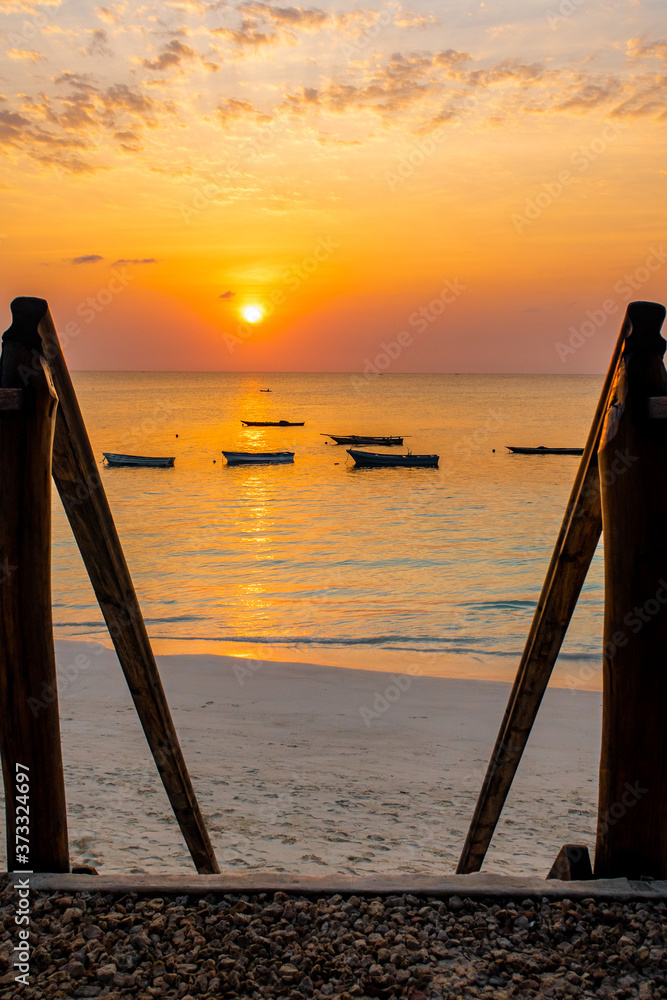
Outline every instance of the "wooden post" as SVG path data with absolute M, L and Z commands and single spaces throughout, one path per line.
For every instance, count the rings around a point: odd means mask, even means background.
M 598 543 L 602 528 L 597 450 L 622 347 L 635 322 L 657 308 L 651 303 L 635 302 L 628 306 L 595 413 L 589 434 L 520 663 L 457 869 L 460 875 L 480 870 L 519 764 Z
M 35 298 L 19 298 L 12 301 L 13 337 L 31 349 L 33 365 L 38 366 L 46 358 L 59 399 L 53 451 L 53 476 L 112 639 L 146 737 L 177 820 L 198 872 L 204 874 L 219 873 L 218 865 L 180 746 L 137 598 L 55 328 L 46 301 Z
M 0 362 L 0 643 L 0 740 L 6 807 L 7 869 L 26 872 L 69 872 L 67 820 L 60 736 L 51 600 L 51 461 L 57 397 L 46 369 L 41 365 L 32 369 L 33 378 L 25 385 L 20 372 L 33 364 L 29 350 L 5 337 Z
M 645 303 L 626 341 L 612 390 L 612 398 L 604 425 L 599 452 L 605 556 L 605 611 L 603 665 L 603 723 L 595 877 L 667 878 L 667 427 L 653 417 L 650 397 L 667 397 L 667 374 L 662 359 L 666 345 L 660 333 L 666 310 L 658 304 Z

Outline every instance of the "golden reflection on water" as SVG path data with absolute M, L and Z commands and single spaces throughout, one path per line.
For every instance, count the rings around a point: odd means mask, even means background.
M 217 373 L 78 373 L 74 377 L 95 451 L 175 455 L 174 469 L 104 469 L 102 475 L 151 635 L 160 650 L 168 643 L 209 643 L 219 650 L 271 649 L 274 658 L 363 663 L 412 666 L 416 656 L 426 672 L 449 672 L 444 662 L 493 662 L 493 670 L 511 677 L 526 634 L 577 465 L 577 459 L 509 456 L 505 444 L 581 445 L 584 440 L 602 379 L 504 376 L 391 376 L 358 385 L 347 375 L 228 375 Z M 105 631 L 62 510 L 54 499 L 54 616 L 57 634 L 64 636 L 103 636 Z M 373 469 L 354 472 L 345 448 L 327 442 L 324 433 L 403 434 L 412 451 L 440 454 L 440 469 Z M 596 559 L 568 638 L 573 653 L 596 650 L 601 623 L 601 572 Z M 294 465 L 227 466 L 221 450 L 295 451 Z M 244 428 L 241 419 L 305 420 L 305 427 Z M 422 652 L 436 655 L 426 667 Z

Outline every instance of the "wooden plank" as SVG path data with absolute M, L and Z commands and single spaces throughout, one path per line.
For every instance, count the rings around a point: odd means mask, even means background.
M 198 872 L 207 873 L 220 871 L 182 753 L 137 598 L 64 357 L 46 300 L 34 298 L 19 298 L 12 302 L 13 324 L 4 337 L 21 342 L 37 360 L 42 354 L 47 360 L 60 403 L 56 422 L 53 455 L 53 476 L 123 670 L 146 737 L 174 812 Z
M 51 459 L 57 400 L 50 378 L 40 362 L 24 392 L 24 406 L 19 410 L 2 409 L 0 416 L 0 742 L 5 792 L 8 865 L 16 871 L 69 871 L 67 824 L 52 624 L 51 587 Z M 22 384 L 20 370 L 33 359 L 25 346 L 5 340 L 0 360 L 2 392 Z
M 566 844 L 561 848 L 546 878 L 550 880 L 557 879 L 561 881 L 582 881 L 592 880 L 593 874 L 588 847 L 584 845 Z
M 667 373 L 663 361 L 666 343 L 660 334 L 666 308 L 655 303 L 650 311 L 645 310 L 626 341 L 613 386 L 611 402 L 603 429 L 599 453 L 605 545 L 605 600 L 603 678 L 603 714 L 595 872 L 597 877 L 667 877 L 667 674 L 664 661 L 667 654 L 667 427 L 647 416 L 647 398 L 667 396 Z
M 14 411 L 21 409 L 23 396 L 22 389 L 18 388 L 0 388 L 0 411 Z
M 648 411 L 650 419 L 659 420 L 667 419 L 667 396 L 648 397 Z
M 602 525 L 597 451 L 603 422 L 623 344 L 632 331 L 633 324 L 654 308 L 653 303 L 635 302 L 628 306 L 595 413 L 586 445 L 573 487 L 514 683 L 457 869 L 460 874 L 478 871 L 482 864 L 520 761 L 600 537 Z
M 195 895 L 235 893 L 241 894 L 285 892 L 311 896 L 328 896 L 338 894 L 370 895 L 374 896 L 408 894 L 424 897 L 449 898 L 453 896 L 464 898 L 509 898 L 584 899 L 634 901 L 667 901 L 667 881 L 646 882 L 621 879 L 578 881 L 547 880 L 536 877 L 517 877 L 478 873 L 463 876 L 391 875 L 348 876 L 331 873 L 310 876 L 264 872 L 210 875 L 157 874 L 131 875 L 35 875 L 30 878 L 31 892 L 77 892 Z

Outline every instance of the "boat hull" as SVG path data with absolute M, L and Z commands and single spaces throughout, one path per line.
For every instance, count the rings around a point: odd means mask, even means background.
M 343 436 L 330 434 L 324 434 L 321 436 L 326 436 L 332 439 L 339 445 L 364 445 L 391 446 L 403 446 L 403 437 L 360 436 L 356 435 Z
M 173 467 L 175 462 L 175 457 L 161 457 L 139 456 L 126 455 L 115 453 L 103 453 L 103 456 L 108 466 L 117 467 L 123 466 L 128 467 L 143 467 L 164 468 Z
M 283 420 L 275 422 L 269 422 L 251 421 L 241 420 L 241 422 L 244 426 L 251 427 L 297 427 L 304 426 L 306 422 L 292 422 Z
M 221 451 L 228 464 L 232 465 L 249 464 L 278 464 L 293 463 L 294 459 L 294 452 L 259 453 Z
M 358 451 L 354 449 L 347 449 L 348 454 L 353 458 L 357 466 L 366 467 L 438 467 L 439 455 L 395 455 Z
M 538 455 L 544 455 L 548 454 L 557 455 L 573 455 L 582 456 L 584 448 L 549 448 L 542 446 L 536 448 L 526 447 L 506 446 L 510 452 L 515 454 Z

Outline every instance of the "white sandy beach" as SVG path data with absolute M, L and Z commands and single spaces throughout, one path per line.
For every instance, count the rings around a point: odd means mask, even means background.
M 293 663 L 247 661 L 215 655 L 159 656 L 159 666 L 185 756 L 223 872 L 257 869 L 297 873 L 453 872 L 510 689 L 506 683 L 404 675 Z M 57 644 L 61 714 L 72 863 L 93 863 L 102 872 L 192 871 L 192 865 L 151 758 L 115 653 L 97 644 L 61 640 Z M 485 867 L 496 872 L 545 875 L 563 842 L 593 843 L 599 755 L 601 695 L 595 691 L 549 690 Z

